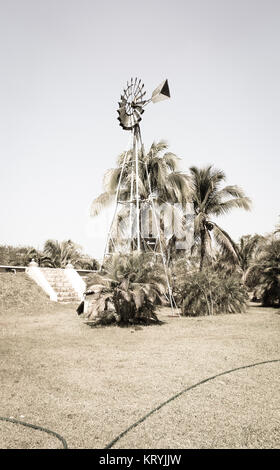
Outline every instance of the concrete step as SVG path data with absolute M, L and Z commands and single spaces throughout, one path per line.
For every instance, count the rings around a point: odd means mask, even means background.
M 62 297 L 58 296 L 57 298 L 58 302 L 78 302 L 81 300 L 77 297 L 72 296 Z
M 77 295 L 76 291 L 70 290 L 56 290 L 54 289 L 58 295 L 64 296 L 67 295 L 71 295 L 74 296 L 72 295 L 76 296 Z
M 65 283 L 60 283 L 52 282 L 48 281 L 50 285 L 54 286 L 58 289 L 65 289 L 72 288 L 71 284 L 69 283 L 63 282 Z

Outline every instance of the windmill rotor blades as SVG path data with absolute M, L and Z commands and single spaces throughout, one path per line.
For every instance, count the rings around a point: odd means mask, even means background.
M 132 77 L 131 80 L 127 82 L 127 86 L 124 90 L 119 103 L 118 115 L 119 113 L 118 119 L 122 128 L 126 130 L 130 130 L 134 128 L 141 120 L 141 115 L 144 111 L 143 107 L 145 103 L 143 99 L 145 93 L 143 89 L 144 85 L 142 84 L 141 79 L 136 78 L 134 81 Z
M 133 91 L 133 95 L 136 95 L 137 93 L 138 88 L 139 86 L 139 82 L 137 78 L 136 79 L 134 85 Z
M 144 86 L 144 84 L 140 87 L 139 87 L 136 97 L 136 98 L 140 95 L 144 95 L 147 93 L 144 91 L 143 90 Z M 142 90 L 143 92 L 142 94 Z
M 118 115 L 119 113 L 118 119 L 122 128 L 129 131 L 138 125 L 142 118 L 141 116 L 144 112 L 144 107 L 151 101 L 155 103 L 171 97 L 167 78 L 153 91 L 152 96 L 149 100 L 145 99 L 146 92 L 144 89 L 144 85 L 141 79 L 135 78 L 136 79 L 131 78 L 127 83 L 126 88 L 124 89 L 119 102 Z

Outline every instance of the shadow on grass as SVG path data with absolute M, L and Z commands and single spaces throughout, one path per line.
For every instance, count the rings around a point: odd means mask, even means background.
M 275 311 L 276 314 L 280 315 L 280 305 L 270 305 L 272 306 L 263 305 L 262 303 L 258 302 L 252 302 L 248 305 L 252 308 L 259 309 L 269 310 L 271 313 L 271 309 Z
M 248 305 L 251 307 L 263 308 L 267 308 L 280 309 L 280 303 L 279 305 L 273 304 L 275 305 L 264 305 L 261 303 L 256 302 L 252 302 Z
M 155 321 L 151 321 L 143 323 L 134 323 L 128 324 L 120 323 L 102 324 L 93 320 L 94 321 L 84 321 L 84 325 L 85 324 L 91 328 L 110 328 L 114 327 L 115 328 L 130 329 L 136 331 L 142 330 L 146 327 L 151 326 L 160 326 L 166 324 L 166 322 L 161 320 Z

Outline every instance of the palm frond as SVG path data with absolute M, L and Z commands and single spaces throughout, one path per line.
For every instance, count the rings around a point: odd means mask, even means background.
M 251 200 L 247 197 L 236 197 L 236 198 L 228 200 L 229 201 L 219 202 L 219 203 L 215 205 L 213 204 L 210 211 L 208 212 L 216 216 L 226 214 L 232 210 L 232 209 L 237 208 L 244 209 L 248 211 L 251 209 Z
M 232 255 L 234 259 L 238 261 L 239 257 L 238 256 L 238 249 L 235 243 L 231 238 L 229 234 L 218 226 L 218 225 L 213 222 L 213 235 L 215 239 L 215 240 L 221 248 L 228 252 Z
M 162 158 L 169 169 L 169 170 L 174 171 L 178 171 L 179 167 L 179 162 L 181 159 L 173 153 L 169 152 L 165 153 Z
M 112 168 L 107 170 L 104 175 L 103 180 L 103 185 L 105 192 L 111 193 L 113 194 L 116 192 L 118 185 L 121 172 L 121 168 L 119 167 L 117 168 Z
M 100 213 L 103 208 L 107 207 L 112 203 L 114 199 L 114 195 L 113 194 L 108 192 L 105 192 L 100 195 L 92 202 L 90 210 L 90 214 L 92 217 L 96 217 Z

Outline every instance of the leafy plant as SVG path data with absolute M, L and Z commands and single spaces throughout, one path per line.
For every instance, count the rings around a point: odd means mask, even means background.
M 40 264 L 41 266 L 57 268 L 64 268 L 69 262 L 77 269 L 97 269 L 98 265 L 97 261 L 82 253 L 81 247 L 77 244 L 70 240 L 65 240 L 61 242 L 54 240 L 50 239 L 45 242 L 43 252 L 40 259 Z
M 0 245 L 0 265 L 15 266 L 27 266 L 33 258 L 37 261 L 40 257 L 40 252 L 33 247 L 27 246 L 18 246 L 16 247 L 8 245 Z
M 221 273 L 209 268 L 202 271 L 196 269 L 190 272 L 185 271 L 183 275 L 179 275 L 177 281 L 177 286 L 175 291 L 177 304 L 181 307 L 182 314 L 188 316 L 212 315 L 225 313 L 239 313 L 244 311 L 248 297 L 247 290 L 241 282 L 240 278 L 234 274 L 226 277 Z
M 113 255 L 106 263 L 102 273 L 96 273 L 88 278 L 87 284 L 88 286 L 87 292 L 90 293 L 90 305 L 84 316 L 89 319 L 94 320 L 96 324 L 102 324 L 113 323 L 124 324 L 158 322 L 158 319 L 155 312 L 156 308 L 156 303 L 164 301 L 164 296 L 166 288 L 164 275 L 160 266 L 155 265 L 150 259 L 135 252 L 129 256 Z
M 280 239 L 274 238 L 268 238 L 267 242 L 263 244 L 262 248 L 251 267 L 247 270 L 245 282 L 255 289 L 255 294 L 261 301 L 264 306 L 280 306 Z
M 56 240 L 46 240 L 43 251 L 38 250 L 31 246 L 18 246 L 0 245 L 0 265 L 15 266 L 27 266 L 33 259 L 37 262 L 39 266 L 46 267 L 62 268 L 66 266 L 68 262 L 71 262 L 76 269 L 98 270 L 99 266 L 98 262 L 93 258 L 83 253 L 81 247 L 70 240 L 59 242 Z

